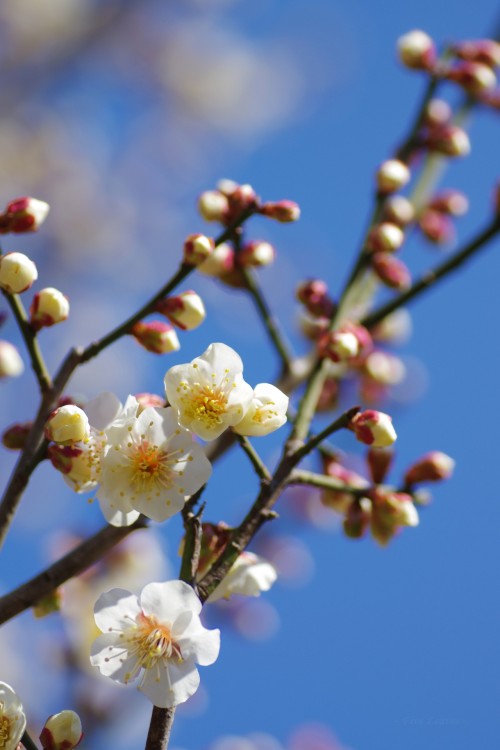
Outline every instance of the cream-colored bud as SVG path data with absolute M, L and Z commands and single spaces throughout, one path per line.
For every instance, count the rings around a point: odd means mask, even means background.
M 52 440 L 56 443 L 64 444 L 83 441 L 87 439 L 90 433 L 90 427 L 88 418 L 85 412 L 80 408 L 74 405 L 64 405 L 55 410 L 49 418 L 45 427 L 45 434 L 48 440 Z
M 67 319 L 69 312 L 69 302 L 67 297 L 60 291 L 51 287 L 43 289 L 34 296 L 30 309 L 30 320 L 32 327 L 36 330 L 54 325 Z
M 217 190 L 215 191 L 206 191 L 201 194 L 198 200 L 198 210 L 202 217 L 207 221 L 223 221 L 228 213 L 229 205 L 227 197 L 221 192 Z
M 16 252 L 12 252 L 0 257 L 0 287 L 12 294 L 23 292 L 30 288 L 38 276 L 37 270 L 35 265 L 32 260 L 22 253 Z
M 384 193 L 392 193 L 404 187 L 410 181 L 410 170 L 404 162 L 396 159 L 390 159 L 383 162 L 379 167 L 376 176 L 376 180 L 379 192 Z
M 44 750 L 71 750 L 78 745 L 83 736 L 81 720 L 77 713 L 71 710 L 65 710 L 53 715 L 48 718 L 40 735 L 40 740 Z
M 418 69 L 427 69 L 435 61 L 436 53 L 434 43 L 430 36 L 421 30 L 412 30 L 398 39 L 397 44 L 397 49 L 401 62 L 408 67 Z
M 20 375 L 24 370 L 24 363 L 16 347 L 8 341 L 0 341 L 0 378 L 9 377 L 15 377 Z

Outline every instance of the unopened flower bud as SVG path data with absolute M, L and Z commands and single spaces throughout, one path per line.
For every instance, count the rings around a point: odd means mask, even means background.
M 420 30 L 413 30 L 402 36 L 398 39 L 397 46 L 399 57 L 401 61 L 405 66 L 413 69 L 428 70 L 432 70 L 437 58 L 436 49 L 433 41 L 430 36 Z
M 306 308 L 309 313 L 316 317 L 323 317 L 330 318 L 335 310 L 335 305 L 328 294 L 328 288 L 325 282 L 320 279 L 311 279 L 300 283 L 296 289 L 296 297 Z
M 455 461 L 447 455 L 439 451 L 432 451 L 423 456 L 408 469 L 405 475 L 405 485 L 410 486 L 418 483 L 439 481 L 447 479 L 452 475 L 455 464 Z
M 385 479 L 388 473 L 392 463 L 394 455 L 393 451 L 389 448 L 370 448 L 367 455 L 367 462 L 373 482 L 380 485 Z
M 360 499 L 354 499 L 348 508 L 346 516 L 344 520 L 343 526 L 345 534 L 350 538 L 361 538 L 365 533 L 370 524 L 372 513 L 372 504 L 369 499 L 364 497 Z
M 408 289 L 411 285 L 411 276 L 408 268 L 400 259 L 386 252 L 377 252 L 372 256 L 371 261 L 372 269 L 380 281 L 387 286 L 394 289 L 403 290 Z
M 233 272 L 235 268 L 234 258 L 235 254 L 233 249 L 228 243 L 222 243 L 216 247 L 212 254 L 199 266 L 197 270 L 206 275 L 218 278 L 222 277 Z
M 404 240 L 404 234 L 400 227 L 395 224 L 388 222 L 384 222 L 374 226 L 370 231 L 366 243 L 366 249 L 372 252 L 395 252 L 400 248 Z
M 329 324 L 329 318 L 313 316 L 306 311 L 300 311 L 298 319 L 299 329 L 306 338 L 312 341 L 316 341 L 327 331 Z
M 356 414 L 351 421 L 349 428 L 353 430 L 357 439 L 361 442 L 374 447 L 387 447 L 393 444 L 397 438 L 397 436 L 393 426 L 391 417 L 385 413 L 373 410 L 366 410 Z
M 157 312 L 167 317 L 174 325 L 183 330 L 192 330 L 196 328 L 205 320 L 206 314 L 205 308 L 202 299 L 196 292 L 189 290 L 178 295 L 161 300 L 157 303 L 155 308 Z
M 11 252 L 0 257 L 0 287 L 10 293 L 21 293 L 30 288 L 38 276 L 37 270 L 35 265 L 32 260 L 22 253 L 18 252 Z
M 236 219 L 242 212 L 251 208 L 256 208 L 259 204 L 259 198 L 251 185 L 247 184 L 239 185 L 228 195 L 229 207 L 229 212 L 232 220 Z
M 16 377 L 22 374 L 24 370 L 24 364 L 17 348 L 9 342 L 0 340 L 0 378 L 9 377 Z
M 397 159 L 390 159 L 385 161 L 380 165 L 376 174 L 376 181 L 379 193 L 386 194 L 392 193 L 398 191 L 408 183 L 410 179 L 410 171 L 407 165 L 403 162 Z
M 458 64 L 449 69 L 446 74 L 447 79 L 458 84 L 469 93 L 474 94 L 478 94 L 493 89 L 496 84 L 496 75 L 490 66 L 477 62 L 469 62 L 465 61 Z
M 7 449 L 14 450 L 23 450 L 25 447 L 27 438 L 32 428 L 32 422 L 25 422 L 12 425 L 6 429 L 2 436 L 2 443 Z
M 45 435 L 47 439 L 59 444 L 69 444 L 82 441 L 88 438 L 90 431 L 89 421 L 85 412 L 80 408 L 74 405 L 66 405 L 60 407 L 54 411 L 47 421 L 45 427 Z
M 53 715 L 48 718 L 40 735 L 40 741 L 44 750 L 71 750 L 78 745 L 82 738 L 83 734 L 81 721 L 77 713 L 71 710 L 65 710 Z
M 227 178 L 223 178 L 218 181 L 216 186 L 218 191 L 228 197 L 239 187 L 239 184 L 235 181 Z
M 280 222 L 285 223 L 297 221 L 300 217 L 300 208 L 297 203 L 289 200 L 283 200 L 276 202 L 270 202 L 263 204 L 259 212 L 263 215 Z
M 402 382 L 406 374 L 406 369 L 402 361 L 397 356 L 381 350 L 377 350 L 369 353 L 364 362 L 363 367 L 366 374 L 372 379 L 382 385 L 390 386 L 398 384 Z
M 468 211 L 469 203 L 467 196 L 463 193 L 457 190 L 450 189 L 442 192 L 433 197 L 429 204 L 429 208 L 454 216 L 459 216 L 463 215 Z
M 139 405 L 137 412 L 137 416 L 145 409 L 149 407 L 158 408 L 165 408 L 165 398 L 157 394 L 150 393 L 144 392 L 146 393 L 139 393 L 134 395 Z
M 163 354 L 180 350 L 180 343 L 177 334 L 172 326 L 166 323 L 159 321 L 153 321 L 148 323 L 140 322 L 136 323 L 130 330 L 131 335 L 148 351 L 158 354 Z
M 493 68 L 500 65 L 500 43 L 491 39 L 481 39 L 461 42 L 455 45 L 453 49 L 454 53 L 461 59 L 478 63 L 482 63 Z
M 463 129 L 457 126 L 450 125 L 441 128 L 437 128 L 431 131 L 428 137 L 426 144 L 430 149 L 449 157 L 460 157 L 469 155 L 471 149 L 469 137 Z
M 229 208 L 229 204 L 227 196 L 217 190 L 215 191 L 206 191 L 201 194 L 198 200 L 198 209 L 201 216 L 207 221 L 211 222 L 211 221 L 224 223 L 228 214 Z
M 400 195 L 389 196 L 384 205 L 383 212 L 383 219 L 388 222 L 399 226 L 404 227 L 411 223 L 415 217 L 415 210 L 412 203 L 406 198 Z
M 268 242 L 260 240 L 256 240 L 246 244 L 238 255 L 238 262 L 242 267 L 251 266 L 266 266 L 272 264 L 275 258 L 276 252 L 273 246 Z
M 339 331 L 326 332 L 319 340 L 318 344 L 318 348 L 320 356 L 328 358 L 335 362 L 345 362 L 356 357 L 359 353 L 359 344 L 357 339 L 352 332 L 339 330 Z
M 215 244 L 213 239 L 201 234 L 193 234 L 188 236 L 184 243 L 183 254 L 183 262 L 188 265 L 198 267 L 212 255 L 214 251 Z
M 455 236 L 455 228 L 450 216 L 439 211 L 428 209 L 424 209 L 418 220 L 418 224 L 421 230 L 428 240 L 437 244 L 446 244 L 452 241 Z
M 6 232 L 21 233 L 35 231 L 41 226 L 48 214 L 50 206 L 45 202 L 29 197 L 22 197 L 13 200 L 8 204 L 3 214 L 0 214 L 0 233 L 8 233 Z
M 323 462 L 324 474 L 330 478 L 338 480 L 340 486 L 344 485 L 354 489 L 361 489 L 368 488 L 369 484 L 366 479 L 355 472 L 343 466 L 336 458 L 326 457 Z M 339 513 L 347 513 L 355 497 L 352 493 L 342 489 L 337 490 L 333 489 L 323 489 L 321 496 L 321 502 L 326 506 L 331 508 Z
M 440 127 L 449 123 L 452 117 L 452 110 L 449 104 L 445 100 L 439 99 L 431 99 L 426 108 L 424 115 L 424 124 L 432 128 Z
M 66 320 L 69 314 L 69 302 L 67 297 L 57 289 L 48 287 L 35 294 L 30 307 L 30 323 L 34 331 L 37 331 L 44 327 L 49 327 Z

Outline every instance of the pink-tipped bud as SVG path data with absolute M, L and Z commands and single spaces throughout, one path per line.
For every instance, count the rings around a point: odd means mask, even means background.
M 418 483 L 440 481 L 450 478 L 454 470 L 455 462 L 450 456 L 438 451 L 433 451 L 426 454 L 413 464 L 407 471 L 404 478 L 406 486 L 411 486 Z
M 496 84 L 496 75 L 490 66 L 477 62 L 469 62 L 465 61 L 457 64 L 448 70 L 445 77 L 449 80 L 453 81 L 459 85 L 469 93 L 474 94 L 478 94 L 493 89 Z
M 388 222 L 384 222 L 376 225 L 370 230 L 366 244 L 366 249 L 372 252 L 395 252 L 400 248 L 404 240 L 404 234 L 400 227 L 395 224 Z
M 12 425 L 6 429 L 2 436 L 2 443 L 8 450 L 23 450 L 25 447 L 27 438 L 32 428 L 32 422 L 25 422 Z
M 380 165 L 376 174 L 376 180 L 378 192 L 384 194 L 389 194 L 397 191 L 404 187 L 410 180 L 410 171 L 407 165 L 402 161 L 395 159 L 390 159 L 385 161 Z
M 241 267 L 255 266 L 253 267 L 266 266 L 272 264 L 275 258 L 276 254 L 275 248 L 268 242 L 261 240 L 256 240 L 245 244 L 238 256 L 238 262 Z
M 158 408 L 165 408 L 165 398 L 157 394 L 149 393 L 145 392 L 141 393 L 135 394 L 135 397 L 139 404 L 138 411 L 138 415 L 145 409 L 149 407 Z
M 400 37 L 397 42 L 397 48 L 399 57 L 402 63 L 408 68 L 422 70 L 431 70 L 435 65 L 437 58 L 436 48 L 431 37 L 421 30 L 413 30 Z
M 383 210 L 383 217 L 384 221 L 397 225 L 400 227 L 405 227 L 413 221 L 415 217 L 415 210 L 412 203 L 408 199 L 403 196 L 397 195 L 389 197 L 385 202 Z
M 17 293 L 21 293 L 29 289 L 38 277 L 37 269 L 32 260 L 22 253 L 16 252 L 11 252 L 0 257 L 0 287 L 11 294 Z
M 405 493 L 400 493 L 377 488 L 370 492 L 373 512 L 371 522 L 371 530 L 373 538 L 382 545 L 386 545 L 393 537 L 401 526 L 409 526 L 414 527 L 419 524 L 419 516 L 411 497 Z
M 354 499 L 349 506 L 343 524 L 344 533 L 347 537 L 355 539 L 363 537 L 370 524 L 372 515 L 372 502 L 367 498 L 364 497 L 360 499 Z
M 231 274 L 235 269 L 235 254 L 233 249 L 228 243 L 222 243 L 216 247 L 212 254 L 198 267 L 198 271 L 206 275 L 217 278 L 221 278 L 228 274 Z
M 360 325 L 347 322 L 340 328 L 334 331 L 327 331 L 320 338 L 318 342 L 318 351 L 320 356 L 328 358 L 335 362 L 346 362 L 354 359 L 363 354 L 371 347 L 372 343 L 371 337 L 367 329 Z
M 453 113 L 451 107 L 445 100 L 437 99 L 431 99 L 426 108 L 424 115 L 424 124 L 431 128 L 441 127 L 448 124 L 451 120 Z
M 47 421 L 45 427 L 45 438 L 59 444 L 69 444 L 84 441 L 89 437 L 90 431 L 90 427 L 88 418 L 85 412 L 77 406 L 73 405 L 66 405 L 60 407 L 53 412 Z
M 468 211 L 469 203 L 467 196 L 463 193 L 457 190 L 449 189 L 438 194 L 433 198 L 429 204 L 429 208 L 454 216 L 459 216 L 463 215 Z
M 231 196 L 239 186 L 237 182 L 233 180 L 225 178 L 221 178 L 216 185 L 218 191 L 227 197 Z
M 357 439 L 361 442 L 375 448 L 380 447 L 387 447 L 393 444 L 397 438 L 397 436 L 393 426 L 391 417 L 385 413 L 373 410 L 366 410 L 356 414 L 351 421 L 349 428 L 353 430 Z
M 83 736 L 81 721 L 77 713 L 71 710 L 65 710 L 51 716 L 47 719 L 40 735 L 40 741 L 44 750 L 71 750 L 77 746 L 81 740 Z
M 308 339 L 312 341 L 316 341 L 327 331 L 329 323 L 329 318 L 313 316 L 306 311 L 300 311 L 298 321 L 299 327 L 303 335 Z
M 30 324 L 34 331 L 37 331 L 44 327 L 49 327 L 66 320 L 69 314 L 69 302 L 67 297 L 57 289 L 48 287 L 35 294 L 30 307 Z
M 431 130 L 428 136 L 426 143 L 429 149 L 450 157 L 463 157 L 469 154 L 471 149 L 469 137 L 463 129 L 457 126 L 451 125 Z
M 473 62 L 482 63 L 491 67 L 495 67 L 500 66 L 500 43 L 490 39 L 481 39 L 461 42 L 454 46 L 453 52 L 461 59 Z
M 411 274 L 405 263 L 398 258 L 386 252 L 378 252 L 373 255 L 371 259 L 372 270 L 381 282 L 388 287 L 402 291 L 408 289 L 411 285 Z
M 235 189 L 230 193 L 228 194 L 229 206 L 229 211 L 232 219 L 236 219 L 243 211 L 253 208 L 257 208 L 260 204 L 260 200 L 252 186 L 248 184 L 241 185 L 237 185 Z
M 9 202 L 3 214 L 0 214 L 0 233 L 8 233 L 6 232 L 20 233 L 36 231 L 46 219 L 50 208 L 46 202 L 29 197 L 20 197 Z
M 381 484 L 385 479 L 391 466 L 394 456 L 394 452 L 389 448 L 370 448 L 367 454 L 367 462 L 371 477 L 374 483 Z
M 205 320 L 206 314 L 205 308 L 201 298 L 195 291 L 189 290 L 178 295 L 161 300 L 156 304 L 155 310 L 166 317 L 176 326 L 182 330 L 192 330 L 196 328 Z
M 143 348 L 152 353 L 161 354 L 169 353 L 180 349 L 180 343 L 174 328 L 169 324 L 158 321 L 147 322 L 149 323 L 140 322 L 136 323 L 129 332 Z
M 300 217 L 300 208 L 297 203 L 289 200 L 283 200 L 276 202 L 268 202 L 263 204 L 259 212 L 263 215 L 280 222 L 285 223 L 297 221 Z
M 183 252 L 183 262 L 187 265 L 197 267 L 206 261 L 214 253 L 215 244 L 213 239 L 201 234 L 193 234 L 188 236 L 184 243 Z
M 418 220 L 418 224 L 421 230 L 428 240 L 437 244 L 446 244 L 452 241 L 455 236 L 455 228 L 450 216 L 435 210 L 428 209 L 424 209 Z
M 227 196 L 218 190 L 204 191 L 198 199 L 198 209 L 200 214 L 206 221 L 223 223 L 225 222 L 229 212 L 229 202 Z
M 16 377 L 22 374 L 24 370 L 24 364 L 17 348 L 9 342 L 5 341 L 0 341 L 0 378 L 9 377 Z
M 316 317 L 323 317 L 330 318 L 333 314 L 335 310 L 335 305 L 328 294 L 328 288 L 325 281 L 318 279 L 310 279 L 300 283 L 296 289 L 296 297 L 306 308 L 309 313 Z

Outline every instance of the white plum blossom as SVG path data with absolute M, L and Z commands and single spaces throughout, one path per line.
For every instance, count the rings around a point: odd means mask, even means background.
M 180 424 L 205 440 L 212 440 L 217 438 L 228 428 L 241 422 L 252 401 L 253 389 L 243 378 L 243 364 L 238 354 L 228 346 L 222 343 L 214 343 L 199 357 L 189 363 L 175 366 L 169 369 L 165 376 L 165 385 L 168 402 L 176 410 Z
M 207 601 L 213 602 L 222 598 L 228 599 L 232 594 L 239 594 L 247 596 L 259 596 L 261 592 L 269 590 L 278 577 L 275 567 L 261 557 L 251 552 L 246 551 L 241 553 L 223 580 L 211 594 Z
M 286 423 L 289 398 L 283 392 L 273 385 L 266 383 L 261 383 L 255 387 L 252 400 L 243 418 L 233 429 L 236 433 L 247 436 L 264 436 L 276 430 Z
M 127 526 L 134 522 L 141 513 L 158 522 L 166 520 L 183 508 L 185 500 L 205 484 L 211 475 L 211 466 L 200 445 L 194 442 L 189 431 L 178 425 L 174 409 L 146 407 L 139 415 L 124 420 L 123 415 L 106 430 L 106 442 L 101 463 L 100 487 L 97 494 L 102 512 L 110 524 L 117 526 Z M 133 410 L 134 406 L 131 401 L 125 410 Z
M 17 747 L 26 728 L 26 719 L 20 699 L 11 687 L 6 682 L 0 682 L 0 747 L 4 750 L 15 750 Z
M 220 645 L 220 631 L 205 629 L 200 620 L 201 603 L 191 587 L 182 581 L 168 581 L 160 583 L 149 583 L 143 589 L 139 597 L 124 589 L 113 589 L 101 595 L 95 604 L 95 621 L 102 633 L 93 644 L 91 654 L 91 664 L 99 669 L 101 674 L 121 683 L 127 684 L 139 679 L 138 687 L 156 707 L 169 708 L 184 702 L 197 691 L 200 680 L 196 664 L 204 666 L 214 663 L 218 656 Z

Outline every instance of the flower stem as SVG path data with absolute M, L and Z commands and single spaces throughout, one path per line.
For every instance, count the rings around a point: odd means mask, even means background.
M 362 496 L 366 494 L 367 488 L 362 489 L 353 487 L 342 482 L 334 477 L 327 476 L 304 470 L 294 470 L 291 475 L 288 483 L 291 485 L 306 485 L 336 491 L 349 493 L 355 496 Z
M 175 713 L 175 706 L 170 708 L 162 708 L 154 706 L 152 712 L 150 725 L 146 741 L 145 750 L 165 750 L 168 746 Z
M 23 304 L 18 294 L 10 294 L 2 289 L 3 294 L 9 305 L 16 320 L 30 357 L 31 365 L 37 379 L 42 394 L 49 390 L 52 385 L 51 379 L 38 344 L 37 336 L 31 327 Z
M 324 440 L 332 434 L 348 426 L 352 419 L 360 410 L 360 406 L 354 406 L 348 410 L 322 431 L 310 438 L 308 442 L 297 450 L 295 454 L 297 462 L 314 450 Z
M 257 474 L 261 480 L 265 480 L 267 481 L 271 479 L 271 474 L 247 437 L 235 433 L 236 438 L 242 448 L 249 458 Z
M 36 744 L 30 736 L 26 730 L 21 737 L 21 742 L 27 750 L 39 750 Z

